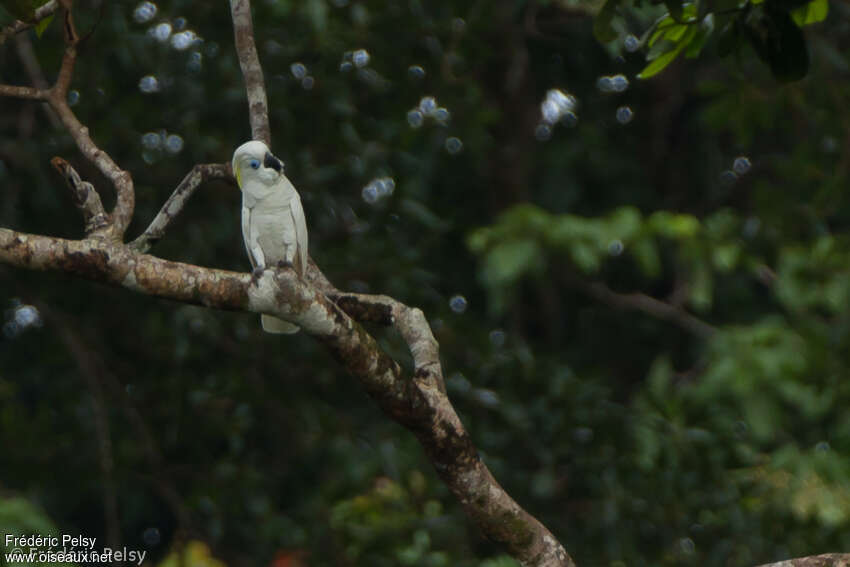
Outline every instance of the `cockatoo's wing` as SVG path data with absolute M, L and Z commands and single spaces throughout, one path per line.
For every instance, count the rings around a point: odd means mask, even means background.
M 257 266 L 250 245 L 250 227 L 251 209 L 243 205 L 241 213 L 242 218 L 241 223 L 243 236 L 243 240 L 252 268 Z
M 297 333 L 300 329 L 297 325 L 269 315 L 261 314 L 261 324 L 264 331 L 269 333 L 278 334 L 292 334 Z M 251 209 L 247 207 L 243 206 L 242 211 L 242 225 L 243 237 L 247 253 L 252 266 L 257 267 L 257 262 L 252 251 L 250 231 Z
M 306 274 L 308 261 L 308 237 L 306 221 L 299 195 L 295 192 L 290 202 L 290 210 L 295 229 L 297 247 L 294 265 L 297 273 L 303 277 Z

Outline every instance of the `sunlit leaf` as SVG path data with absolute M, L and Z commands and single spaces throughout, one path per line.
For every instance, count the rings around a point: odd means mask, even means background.
M 823 21 L 827 16 L 829 7 L 828 0 L 812 0 L 810 2 L 791 11 L 791 15 L 795 23 L 799 26 L 809 25 Z
M 680 45 L 671 50 L 659 56 L 643 69 L 636 77 L 640 79 L 647 79 L 659 73 L 671 63 L 679 54 L 684 49 L 684 45 Z
M 52 14 L 38 22 L 34 27 L 34 30 L 38 38 L 42 38 L 41 37 L 44 32 L 54 19 L 54 15 Z
M 709 14 L 702 20 L 696 33 L 689 43 L 685 52 L 685 57 L 690 58 L 696 58 L 701 52 L 708 38 L 710 37 L 714 30 L 714 19 L 713 14 Z

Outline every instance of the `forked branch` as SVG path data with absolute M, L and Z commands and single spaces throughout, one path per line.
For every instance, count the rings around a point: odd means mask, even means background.
M 351 375 L 355 377 L 386 414 L 409 429 L 421 443 L 434 468 L 487 538 L 501 544 L 526 566 L 561 567 L 574 565 L 569 555 L 548 530 L 522 508 L 504 491 L 484 464 L 446 394 L 437 343 L 422 311 L 405 305 L 389 297 L 346 293 L 336 289 L 312 261 L 306 278 L 299 277 L 292 269 L 267 270 L 255 281 L 248 275 L 167 261 L 142 253 L 161 237 L 170 221 L 179 213 L 192 193 L 206 178 L 230 176 L 226 165 L 197 165 L 183 180 L 146 231 L 130 246 L 120 242 L 133 211 L 132 179 L 98 148 L 65 102 L 75 63 L 77 37 L 70 11 L 65 10 L 66 50 L 56 84 L 47 91 L 20 87 L 0 87 L 0 94 L 47 101 L 71 133 L 82 153 L 112 181 L 119 196 L 111 218 L 114 238 L 90 238 L 73 241 L 0 229 L 0 262 L 27 269 L 60 271 L 158 297 L 216 308 L 270 314 L 293 322 L 324 343 Z M 265 87 L 253 36 L 249 0 L 231 0 L 231 7 L 237 51 L 246 83 L 253 138 L 270 143 L 270 134 Z M 413 375 L 406 373 L 356 321 L 376 322 L 395 327 L 407 343 L 414 359 Z M 90 185 L 81 180 L 64 160 L 54 160 L 73 190 L 87 224 L 87 233 L 93 237 L 103 212 Z
M 164 204 L 157 215 L 143 233 L 130 244 L 131 248 L 140 252 L 146 252 L 164 236 L 166 228 L 180 213 L 188 200 L 199 186 L 207 180 L 218 179 L 231 179 L 230 164 L 197 164 L 193 168 L 180 183 L 169 198 Z
M 132 218 L 135 199 L 133 184 L 130 174 L 119 167 L 106 152 L 99 149 L 90 136 L 88 128 L 79 121 L 66 101 L 77 56 L 76 46 L 79 41 L 71 10 L 71 0 L 63 0 L 62 12 L 65 47 L 61 64 L 55 84 L 47 90 L 24 86 L 8 85 L 0 85 L 0 96 L 25 99 L 46 101 L 55 112 L 63 126 L 68 130 L 82 154 L 97 167 L 100 172 L 112 182 L 116 192 L 116 204 L 110 216 L 112 224 L 111 238 L 121 240 Z

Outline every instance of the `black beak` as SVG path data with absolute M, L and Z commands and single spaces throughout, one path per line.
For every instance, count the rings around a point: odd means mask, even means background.
M 264 167 L 275 169 L 278 173 L 282 173 L 283 169 L 283 163 L 277 158 L 270 153 L 266 152 L 263 163 Z

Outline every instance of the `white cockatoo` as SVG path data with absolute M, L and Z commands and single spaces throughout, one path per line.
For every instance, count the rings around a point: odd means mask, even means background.
M 302 277 L 307 269 L 308 247 L 308 237 L 305 217 L 299 195 L 284 173 L 283 162 L 273 155 L 263 142 L 254 140 L 245 143 L 235 150 L 232 160 L 232 169 L 243 195 L 242 218 L 242 231 L 247 252 L 254 270 L 253 277 L 258 277 L 265 268 L 291 266 Z M 296 333 L 300 327 L 286 321 L 265 314 L 260 317 L 264 331 L 271 333 Z

